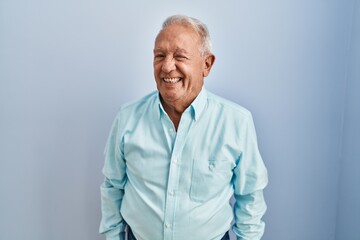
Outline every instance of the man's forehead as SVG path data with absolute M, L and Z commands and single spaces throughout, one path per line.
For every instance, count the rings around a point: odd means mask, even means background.
M 172 24 L 171 24 L 162 29 L 159 33 L 162 34 L 160 33 L 175 31 L 179 31 L 183 33 L 189 34 L 193 34 L 193 33 L 197 34 L 197 32 L 194 27 L 188 24 L 182 23 L 174 23 Z
M 199 44 L 199 40 L 194 37 L 190 36 L 192 35 L 187 35 L 186 37 L 180 36 L 176 36 L 168 38 L 166 37 L 161 37 L 156 39 L 154 47 L 154 51 L 164 51 L 168 50 L 174 52 L 184 53 L 193 51 L 194 49 L 198 48 Z

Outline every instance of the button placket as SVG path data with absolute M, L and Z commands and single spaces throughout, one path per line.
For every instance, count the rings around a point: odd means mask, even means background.
M 180 121 L 177 133 L 174 128 L 170 128 L 168 133 L 174 137 L 174 143 L 170 160 L 169 172 L 167 190 L 168 198 L 166 198 L 165 208 L 164 225 L 164 239 L 169 240 L 173 239 L 174 235 L 173 224 L 175 220 L 176 210 L 176 197 L 175 192 L 178 188 L 181 171 L 181 158 L 182 150 L 185 144 L 185 142 L 191 128 L 192 120 L 190 115 L 183 114 L 181 121 Z

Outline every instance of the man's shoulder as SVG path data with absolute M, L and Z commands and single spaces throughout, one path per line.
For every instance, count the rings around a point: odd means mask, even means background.
M 121 124 L 125 124 L 127 123 L 136 121 L 143 116 L 148 116 L 152 109 L 158 98 L 158 93 L 159 92 L 155 91 L 139 99 L 127 102 L 122 104 L 117 112 L 116 116 L 117 122 L 118 120 Z
M 209 104 L 210 104 L 216 107 L 220 110 L 227 112 L 230 112 L 237 115 L 237 114 L 241 115 L 245 117 L 251 116 L 251 112 L 246 108 L 228 99 L 215 94 L 211 92 L 207 91 L 207 93 Z

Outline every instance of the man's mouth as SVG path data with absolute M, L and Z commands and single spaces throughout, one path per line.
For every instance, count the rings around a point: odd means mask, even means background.
M 163 81 L 167 83 L 176 83 L 180 81 L 182 79 L 178 77 L 174 77 L 176 78 L 162 78 Z

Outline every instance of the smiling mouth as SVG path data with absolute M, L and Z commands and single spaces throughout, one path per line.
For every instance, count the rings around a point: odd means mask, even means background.
M 162 78 L 163 81 L 167 83 L 176 83 L 180 81 L 182 79 L 178 77 L 175 78 Z

